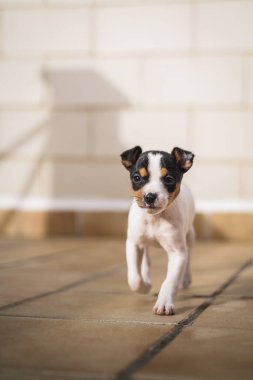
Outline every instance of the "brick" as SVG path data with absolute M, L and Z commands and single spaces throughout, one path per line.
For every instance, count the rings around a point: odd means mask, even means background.
M 15 104 L 22 105 L 29 104 L 33 105 L 38 104 L 41 100 L 42 89 L 41 74 L 41 68 L 39 63 L 35 61 L 19 61 L 5 60 L 0 62 L 0 105 L 11 104 Z
M 2 56 L 3 52 L 3 36 L 2 27 L 0 30 L 0 53 Z M 2 13 L 0 10 L 0 25 L 2 25 Z
M 125 3 L 126 5 L 126 0 L 47 0 L 47 3 L 51 5 L 97 5 L 107 5 L 111 6 L 113 5 L 118 6 L 119 4 L 121 5 Z M 127 0 L 127 4 L 129 5 L 129 3 L 134 3 L 136 6 L 136 0 Z M 145 0 L 140 0 L 144 3 L 145 3 Z M 170 0 L 168 1 L 172 1 L 174 0 Z
M 89 48 L 89 15 L 87 10 L 80 9 L 74 10 L 69 9 L 67 10 L 58 9 L 56 10 L 15 10 L 3 12 L 3 33 L 4 37 L 3 44 L 4 51 L 7 53 L 32 53 L 39 54 L 48 53 L 55 54 L 63 52 L 68 53 L 78 52 L 82 51 L 87 52 Z
M 187 143 L 187 118 L 185 112 L 173 112 L 161 111 L 157 112 L 147 111 L 131 111 L 118 113 L 112 112 L 102 112 L 94 114 L 93 119 L 93 129 L 94 143 L 93 152 L 97 155 L 113 155 L 118 156 L 122 151 L 130 148 L 136 145 L 141 145 L 144 150 L 156 149 L 169 151 L 176 145 L 186 147 Z
M 47 0 L 47 3 L 51 5 L 72 5 L 70 6 L 77 5 L 94 5 L 95 1 L 93 0 Z
M 57 162 L 45 163 L 42 168 L 41 175 L 41 185 L 40 189 L 43 195 L 47 197 L 53 196 L 56 198 L 70 198 L 115 199 L 129 198 L 132 195 L 128 172 L 123 168 L 119 159 L 118 163 L 98 162 L 88 162 L 84 163 L 80 162 Z
M 229 199 L 234 199 L 239 197 L 240 176 L 239 169 L 237 165 L 230 164 L 226 164 L 204 163 L 200 162 L 196 156 L 196 158 L 193 167 L 184 176 L 184 182 L 189 185 L 193 192 L 196 199 L 199 200 L 205 200 L 212 199 L 216 200 Z
M 242 166 L 241 169 L 241 174 L 240 193 L 241 197 L 245 198 L 250 199 L 252 200 L 253 194 L 253 165 L 249 163 L 247 166 L 247 164 Z
M 25 111 L 13 112 L 2 112 L 0 120 L 1 135 L 0 148 L 0 152 L 11 156 L 19 154 L 37 157 L 48 155 L 59 156 L 79 156 L 86 153 L 88 144 L 86 114 L 79 112 L 54 112 L 54 113 L 39 111 Z
M 97 50 L 100 52 L 133 52 L 162 51 L 173 50 L 175 51 L 188 50 L 190 43 L 190 13 L 188 4 L 172 4 L 168 6 L 157 5 L 153 6 L 134 6 L 130 7 L 126 6 L 120 7 L 100 8 L 97 13 Z
M 196 29 L 196 47 L 201 50 L 206 51 L 215 49 L 220 50 L 224 49 L 233 50 L 244 50 L 253 48 L 253 25 L 252 21 L 253 13 L 253 5 L 252 1 L 231 1 L 199 3 L 197 6 L 197 15 L 195 27 Z
M 49 84 L 51 96 L 51 102 L 57 105 L 70 106 L 86 105 L 89 106 L 112 105 L 125 107 L 137 101 L 139 94 L 139 85 L 138 66 L 137 62 L 130 60 L 81 60 L 80 61 L 70 60 L 65 63 L 58 61 L 50 61 L 47 66 L 46 70 L 48 74 Z
M 41 5 L 43 1 L 44 0 L 0 0 L 0 6 L 4 6 L 4 7 L 8 8 L 12 6 L 19 6 L 36 5 Z
M 217 159 L 222 158 L 235 160 L 242 159 L 253 159 L 253 153 L 252 145 L 253 137 L 253 111 L 229 111 L 217 111 L 213 112 L 203 111 L 197 111 L 194 120 L 194 139 L 196 155 L 206 158 L 213 158 Z
M 149 103 L 156 103 L 180 105 L 202 105 L 225 104 L 236 104 L 240 102 L 241 98 L 241 62 L 240 58 L 226 57 L 227 58 L 214 57 L 197 57 L 195 58 L 178 58 L 151 60 L 147 61 L 144 72 L 145 79 L 144 88 L 145 100 Z
M 16 197 L 39 195 L 40 191 L 39 186 L 39 173 L 41 166 L 41 164 L 35 162 L 6 160 L 1 162 L 0 167 L 0 176 L 1 180 L 0 193 L 1 196 Z
M 247 98 L 246 100 L 250 102 L 252 105 L 253 101 L 253 58 L 251 58 L 248 62 L 248 67 L 247 84 L 247 89 L 248 93 L 247 94 Z

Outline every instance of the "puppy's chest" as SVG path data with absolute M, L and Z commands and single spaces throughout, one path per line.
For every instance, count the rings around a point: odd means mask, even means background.
M 169 240 L 172 235 L 172 232 L 173 228 L 169 221 L 162 219 L 162 220 L 158 218 L 158 219 L 153 218 L 150 220 L 145 220 L 141 229 L 140 230 L 140 240 L 151 243 L 158 242 L 163 238 L 165 237 Z

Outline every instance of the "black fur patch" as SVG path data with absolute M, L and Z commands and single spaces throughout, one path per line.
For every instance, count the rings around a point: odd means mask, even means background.
M 147 153 L 145 152 L 146 153 L 142 153 L 141 155 L 135 164 L 135 165 L 132 166 L 130 170 L 130 178 L 132 183 L 132 187 L 134 191 L 136 191 L 140 189 L 147 183 L 149 179 L 149 175 L 145 177 L 141 177 L 139 174 L 139 169 L 144 168 L 148 171 L 148 167 L 149 161 Z M 140 181 L 138 182 L 134 179 L 136 175 L 139 175 L 140 179 Z
M 176 188 L 177 183 L 180 183 L 182 179 L 183 174 L 179 170 L 174 158 L 172 155 L 166 152 L 158 152 L 162 155 L 160 164 L 161 168 L 166 168 L 168 172 L 167 176 L 160 178 L 163 183 L 163 184 L 169 193 L 174 192 Z

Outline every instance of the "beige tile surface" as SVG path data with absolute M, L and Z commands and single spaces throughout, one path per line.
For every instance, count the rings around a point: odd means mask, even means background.
M 166 254 L 160 249 L 151 250 L 153 287 L 150 295 L 140 296 L 128 290 L 125 261 L 125 241 L 118 239 L 62 239 L 39 241 L 23 241 L 0 240 L 0 369 L 0 380 L 58 380 L 87 379 L 91 380 L 112 379 L 126 369 L 133 379 L 175 379 L 186 380 L 219 379 L 251 379 L 253 374 L 252 357 L 253 340 L 252 317 L 253 298 L 252 267 L 249 262 L 252 257 L 252 244 L 206 243 L 196 243 L 192 257 L 193 283 L 190 288 L 179 292 L 176 305 L 176 315 L 171 317 L 153 316 L 152 308 L 166 269 Z M 243 264 L 248 261 L 249 265 L 243 270 Z M 202 307 L 207 302 L 211 304 L 206 308 Z M 216 297 L 211 296 L 216 291 Z
M 227 327 L 238 330 L 249 330 L 249 337 L 253 338 L 253 299 L 242 299 L 234 297 L 221 296 L 199 317 L 195 324 L 195 327 L 211 327 L 216 328 L 227 329 Z M 251 285 L 252 287 L 252 280 Z
M 73 319 L 120 322 L 154 324 L 175 324 L 188 315 L 202 300 L 195 298 L 181 296 L 177 301 L 176 306 L 176 316 L 168 317 L 154 315 L 152 310 L 156 300 L 155 296 L 143 296 L 134 294 L 129 291 L 117 293 L 117 290 L 108 292 L 98 289 L 91 291 L 86 291 L 84 284 L 59 294 L 53 294 L 50 296 L 37 299 L 30 303 L 25 303 L 14 308 L 3 311 L 1 315 L 5 315 L 26 316 L 66 319 Z
M 112 374 L 119 370 L 126 365 L 137 356 L 157 338 L 165 333 L 170 328 L 167 326 L 160 326 L 154 325 L 151 330 L 150 326 L 130 324 L 126 325 L 104 323 L 76 321 L 51 320 L 47 319 L 29 319 L 1 317 L 0 332 L 1 330 L 0 366 L 7 368 L 23 368 L 41 371 L 46 370 L 57 371 L 94 373 Z
M 19 251 L 20 259 L 17 259 L 17 253 L 14 252 L 15 260 L 7 262 L 7 265 L 0 265 L 0 304 L 2 307 L 8 303 L 13 302 L 19 302 L 26 298 L 33 297 L 49 292 L 54 292 L 54 291 L 77 282 L 88 281 L 105 273 L 116 270 L 121 264 L 124 259 L 122 242 L 114 241 L 114 246 L 110 240 L 102 240 L 94 252 L 94 244 L 88 240 L 83 244 L 77 239 L 76 241 L 77 247 L 69 245 L 69 249 L 62 249 L 61 254 L 53 251 L 49 254 L 47 245 L 45 242 L 45 250 L 44 254 L 37 257 L 27 257 L 26 250 L 24 247 Z M 36 250 L 36 244 L 31 243 L 30 250 Z M 23 252 L 25 257 L 21 260 Z M 107 255 L 103 255 L 106 249 Z M 28 253 L 30 248 L 27 248 Z
M 252 357 L 253 346 L 252 331 L 246 330 L 239 330 L 227 327 L 223 328 L 211 327 L 195 327 L 194 325 L 182 332 L 180 336 L 139 372 L 139 376 L 133 377 L 136 379 L 159 379 L 159 375 L 163 379 L 194 379 L 198 380 L 205 379 L 216 379 L 220 380 L 229 379 L 242 379 L 247 380 L 252 379 L 253 368 Z
M 239 274 L 231 284 L 219 295 L 213 299 L 213 303 L 203 312 L 199 316 L 192 325 L 185 328 L 175 341 L 159 353 L 148 365 L 141 369 L 134 379 L 145 378 L 147 374 L 151 378 L 171 376 L 171 378 L 190 379 L 251 379 L 253 372 L 252 350 L 253 348 L 253 319 L 252 315 L 253 307 L 253 296 L 252 291 L 253 287 L 252 264 Z

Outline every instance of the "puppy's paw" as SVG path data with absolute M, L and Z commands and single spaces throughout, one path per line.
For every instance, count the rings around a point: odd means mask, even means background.
M 174 304 L 170 303 L 161 303 L 158 301 L 157 301 L 153 309 L 154 314 L 159 315 L 174 315 L 175 313 L 175 308 Z
M 130 287 L 132 291 L 142 294 L 147 294 L 150 292 L 151 288 L 151 283 L 145 282 L 140 278 L 135 278 L 133 279 L 129 279 L 128 284 L 129 282 L 129 287 Z

